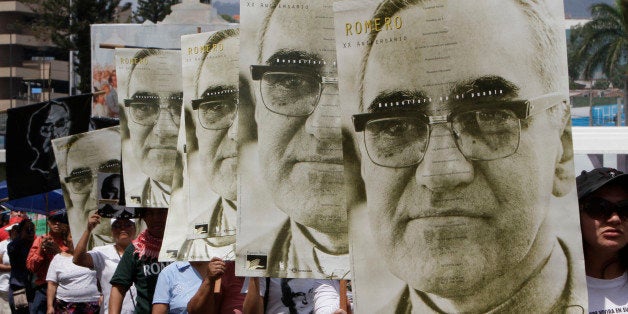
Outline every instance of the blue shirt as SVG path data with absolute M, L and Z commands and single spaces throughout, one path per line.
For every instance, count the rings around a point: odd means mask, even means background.
M 153 299 L 153 304 L 169 304 L 169 313 L 187 313 L 187 304 L 198 290 L 202 282 L 202 278 L 200 276 L 188 262 L 179 261 L 169 265 L 162 270 L 159 275 Z

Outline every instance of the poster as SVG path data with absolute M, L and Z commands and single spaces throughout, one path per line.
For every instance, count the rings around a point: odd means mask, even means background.
M 164 208 L 168 207 L 175 164 L 177 139 L 181 117 L 182 101 L 181 60 L 180 51 L 159 49 L 135 49 L 121 48 L 116 50 L 116 69 L 120 86 L 119 93 L 119 106 L 123 113 L 120 118 L 122 145 L 123 171 L 126 206 L 131 207 L 141 207 Z
M 91 94 L 81 95 L 61 98 L 8 110 L 6 146 L 7 152 L 7 179 L 9 190 L 9 198 L 13 199 L 42 193 L 60 188 L 58 169 L 53 153 L 51 140 L 87 131 L 89 124 Z
M 295 278 L 327 278 L 340 279 L 349 277 L 349 251 L 344 187 L 342 142 L 338 96 L 332 1 L 312 1 L 287 0 L 283 1 L 241 1 L 242 16 L 240 69 L 245 78 L 240 87 L 240 102 L 247 98 L 254 102 L 255 114 L 239 113 L 240 125 L 255 125 L 255 139 L 239 139 L 239 221 L 237 238 L 236 274 L 240 276 L 261 276 Z
M 236 198 L 237 165 L 236 124 L 238 89 L 239 29 L 226 29 L 220 31 L 181 36 L 183 93 L 185 118 L 179 141 L 185 141 L 186 152 L 182 155 L 184 160 L 182 197 L 174 196 L 170 208 L 165 240 L 176 245 L 162 250 L 166 257 L 192 261 L 207 261 L 214 257 L 230 260 L 235 259 L 235 240 L 237 213 Z M 178 241 L 170 240 L 182 238 Z
M 114 57 L 114 47 L 130 46 L 135 47 L 150 47 L 168 49 L 180 49 L 180 35 L 196 33 L 200 31 L 205 32 L 223 28 L 225 24 L 184 25 L 180 24 L 96 24 L 91 25 L 92 87 L 93 92 L 105 91 L 106 92 L 95 97 L 92 106 L 92 116 L 119 118 L 118 99 L 118 77 Z
M 587 298 L 574 174 L 562 1 L 396 1 L 350 1 L 334 2 L 335 29 L 338 57 L 343 126 L 357 147 L 365 193 L 364 198 L 354 200 L 349 208 L 353 283 L 357 311 L 376 313 L 523 313 L 586 312 Z
M 53 140 L 52 145 L 59 169 L 59 178 L 61 182 L 71 233 L 73 239 L 80 239 L 87 226 L 88 218 L 95 213 L 100 211 L 104 202 L 116 207 L 119 198 L 121 165 L 120 130 L 118 126 L 69 136 Z M 92 247 L 113 243 L 109 219 L 103 216 L 100 224 L 92 231 L 88 246 Z M 114 217 L 114 213 L 108 217 Z

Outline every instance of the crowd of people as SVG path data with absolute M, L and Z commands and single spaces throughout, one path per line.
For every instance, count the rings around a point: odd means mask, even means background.
M 34 223 L 22 212 L 9 212 L 0 231 L 0 313 L 256 313 L 332 313 L 337 314 L 346 313 L 340 300 L 342 282 L 333 280 L 274 278 L 244 278 L 235 276 L 235 263 L 215 258 L 206 262 L 158 262 L 158 255 L 166 224 L 167 209 L 152 209 L 141 212 L 141 219 L 147 227 L 137 234 L 139 227 L 133 219 L 121 218 L 113 220 L 111 227 L 114 243 L 87 250 L 90 234 L 102 221 L 98 214 L 91 215 L 85 230 L 78 242 L 73 242 L 65 212 L 49 216 L 47 220 L 48 234 L 36 237 Z M 577 179 L 578 194 L 589 299 L 589 312 L 595 313 L 625 307 L 628 303 L 628 247 L 628 174 L 611 168 L 599 168 L 583 172 Z

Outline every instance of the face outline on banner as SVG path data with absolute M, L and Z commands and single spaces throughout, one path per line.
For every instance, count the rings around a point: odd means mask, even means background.
M 201 65 L 196 87 L 196 98 L 201 99 L 207 95 L 219 94 L 223 92 L 227 93 L 224 100 L 235 107 L 225 114 L 231 117 L 229 125 L 211 126 L 205 126 L 200 120 L 201 114 L 200 109 L 192 111 L 195 123 L 195 133 L 198 143 L 198 147 L 201 154 L 200 158 L 211 189 L 222 197 L 231 200 L 237 200 L 237 145 L 236 141 L 237 123 L 237 114 L 233 113 L 237 104 L 238 82 L 238 68 L 231 57 L 239 54 L 237 31 L 232 29 L 215 33 L 212 37 L 224 34 L 231 34 L 224 36 L 228 36 L 215 44 L 221 43 L 224 48 L 220 53 L 226 57 L 211 58 L 211 50 L 206 56 Z M 223 102 L 221 107 L 226 106 Z
M 33 113 L 28 128 L 28 140 L 32 150 L 36 152 L 37 156 L 31 167 L 32 170 L 37 170 L 43 173 L 48 173 L 50 169 L 56 168 L 56 163 L 54 158 L 50 158 L 49 164 L 45 165 L 41 164 L 40 158 L 52 153 L 52 144 L 50 140 L 67 136 L 70 134 L 71 123 L 69 109 L 65 103 L 54 101 Z M 38 130 L 32 130 L 33 123 L 37 123 L 37 119 L 44 119 L 44 114 L 46 115 L 44 120 Z
M 521 132 L 518 150 L 510 156 L 489 161 L 473 161 L 465 157 L 458 148 L 451 127 L 446 124 L 431 124 L 430 140 L 422 160 L 417 165 L 394 168 L 381 166 L 372 161 L 367 152 L 363 133 L 358 133 L 371 227 L 374 237 L 389 270 L 412 288 L 455 300 L 460 300 L 490 288 L 492 284 L 513 276 L 512 270 L 527 272 L 531 269 L 519 269 L 518 265 L 536 265 L 547 257 L 556 239 L 545 224 L 552 195 L 560 198 L 572 189 L 571 162 L 573 154 L 569 137 L 565 135 L 566 109 L 559 104 L 521 122 Z M 488 90 L 503 90 L 503 100 L 528 99 L 563 90 L 555 86 L 561 74 L 551 72 L 556 66 L 546 67 L 543 73 L 539 71 L 541 58 L 560 63 L 557 52 L 548 47 L 541 57 L 530 22 L 517 2 L 491 0 L 480 4 L 464 2 L 444 7 L 448 23 L 447 41 L 458 43 L 455 49 L 418 51 L 410 44 L 378 44 L 372 46 L 363 69 L 361 113 L 389 110 L 378 108 L 378 103 L 393 102 L 413 97 L 433 100 L 415 111 L 434 116 L 447 115 L 461 106 L 453 100 L 458 93 L 484 92 Z M 424 13 L 420 5 L 414 4 L 395 12 L 403 21 L 405 29 L 430 29 L 419 16 Z M 421 32 L 405 32 L 409 43 L 417 43 L 429 47 L 443 38 L 426 36 Z M 447 67 L 456 70 L 437 72 L 442 68 L 424 61 L 431 56 L 447 56 Z M 518 34 L 524 34 L 528 39 L 513 41 L 509 33 L 486 31 L 504 27 Z M 490 7 L 500 6 L 500 13 L 490 14 Z M 495 294 L 498 298 L 513 291 L 506 289 Z M 481 306 L 495 306 L 491 301 L 482 300 Z M 466 308 L 458 310 L 475 312 L 487 309 Z M 381 33 L 377 36 L 400 36 L 393 32 Z M 382 73 L 390 75 L 392 79 L 382 79 Z M 451 100 L 439 102 L 440 97 Z
M 72 207 L 68 209 L 69 220 L 72 225 L 81 226 L 85 226 L 90 214 L 98 211 L 98 199 L 101 194 L 98 188 L 97 177 L 98 172 L 119 172 L 121 164 L 120 159 L 120 141 L 111 141 L 111 138 L 119 138 L 119 132 L 106 130 L 108 131 L 102 131 L 98 137 L 91 137 L 81 136 L 75 142 L 69 142 L 66 159 L 66 172 L 65 185 L 72 203 Z M 75 188 L 70 185 L 76 184 Z
M 263 78 L 254 87 L 256 97 L 255 116 L 258 128 L 258 147 L 264 178 L 276 205 L 296 222 L 322 232 L 336 232 L 345 227 L 346 219 L 338 208 L 320 204 L 344 204 L 343 194 L 334 192 L 343 189 L 343 167 L 342 150 L 332 150 L 341 147 L 342 143 L 339 133 L 336 135 L 321 127 L 329 117 L 325 117 L 326 103 L 337 103 L 338 84 L 320 84 L 321 89 L 316 107 L 309 115 L 295 116 L 288 116 L 271 111 L 270 104 L 265 104 L 261 89 Z M 291 10 L 276 8 L 269 18 L 266 32 L 262 36 L 259 64 L 268 65 L 284 65 L 294 62 L 303 67 L 311 70 L 311 75 L 322 77 L 338 78 L 335 63 L 335 53 L 333 49 L 326 50 L 320 49 L 321 39 L 330 34 L 311 16 L 329 14 L 321 5 L 305 10 Z M 285 0 L 279 2 L 289 5 L 297 1 Z M 299 89 L 299 87 L 286 87 L 287 92 Z
M 148 49 L 139 52 L 136 56 L 144 52 L 148 52 L 146 57 L 141 58 L 146 64 L 159 66 L 143 66 L 140 71 L 139 66 L 134 67 L 129 75 L 127 97 L 132 100 L 144 98 L 157 99 L 160 107 L 154 124 L 144 125 L 135 121 L 129 108 L 125 108 L 125 112 L 133 154 L 137 160 L 142 172 L 151 179 L 170 186 L 172 181 L 175 166 L 176 148 L 181 109 L 182 90 L 180 85 L 171 82 L 181 82 L 181 73 L 178 59 L 172 58 L 162 58 L 160 50 Z

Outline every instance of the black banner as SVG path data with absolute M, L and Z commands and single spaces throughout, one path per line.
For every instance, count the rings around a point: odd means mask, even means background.
M 76 95 L 8 110 L 6 144 L 7 183 L 10 199 L 18 198 L 45 192 L 60 188 L 58 171 L 50 140 L 88 131 L 91 112 L 91 94 Z

